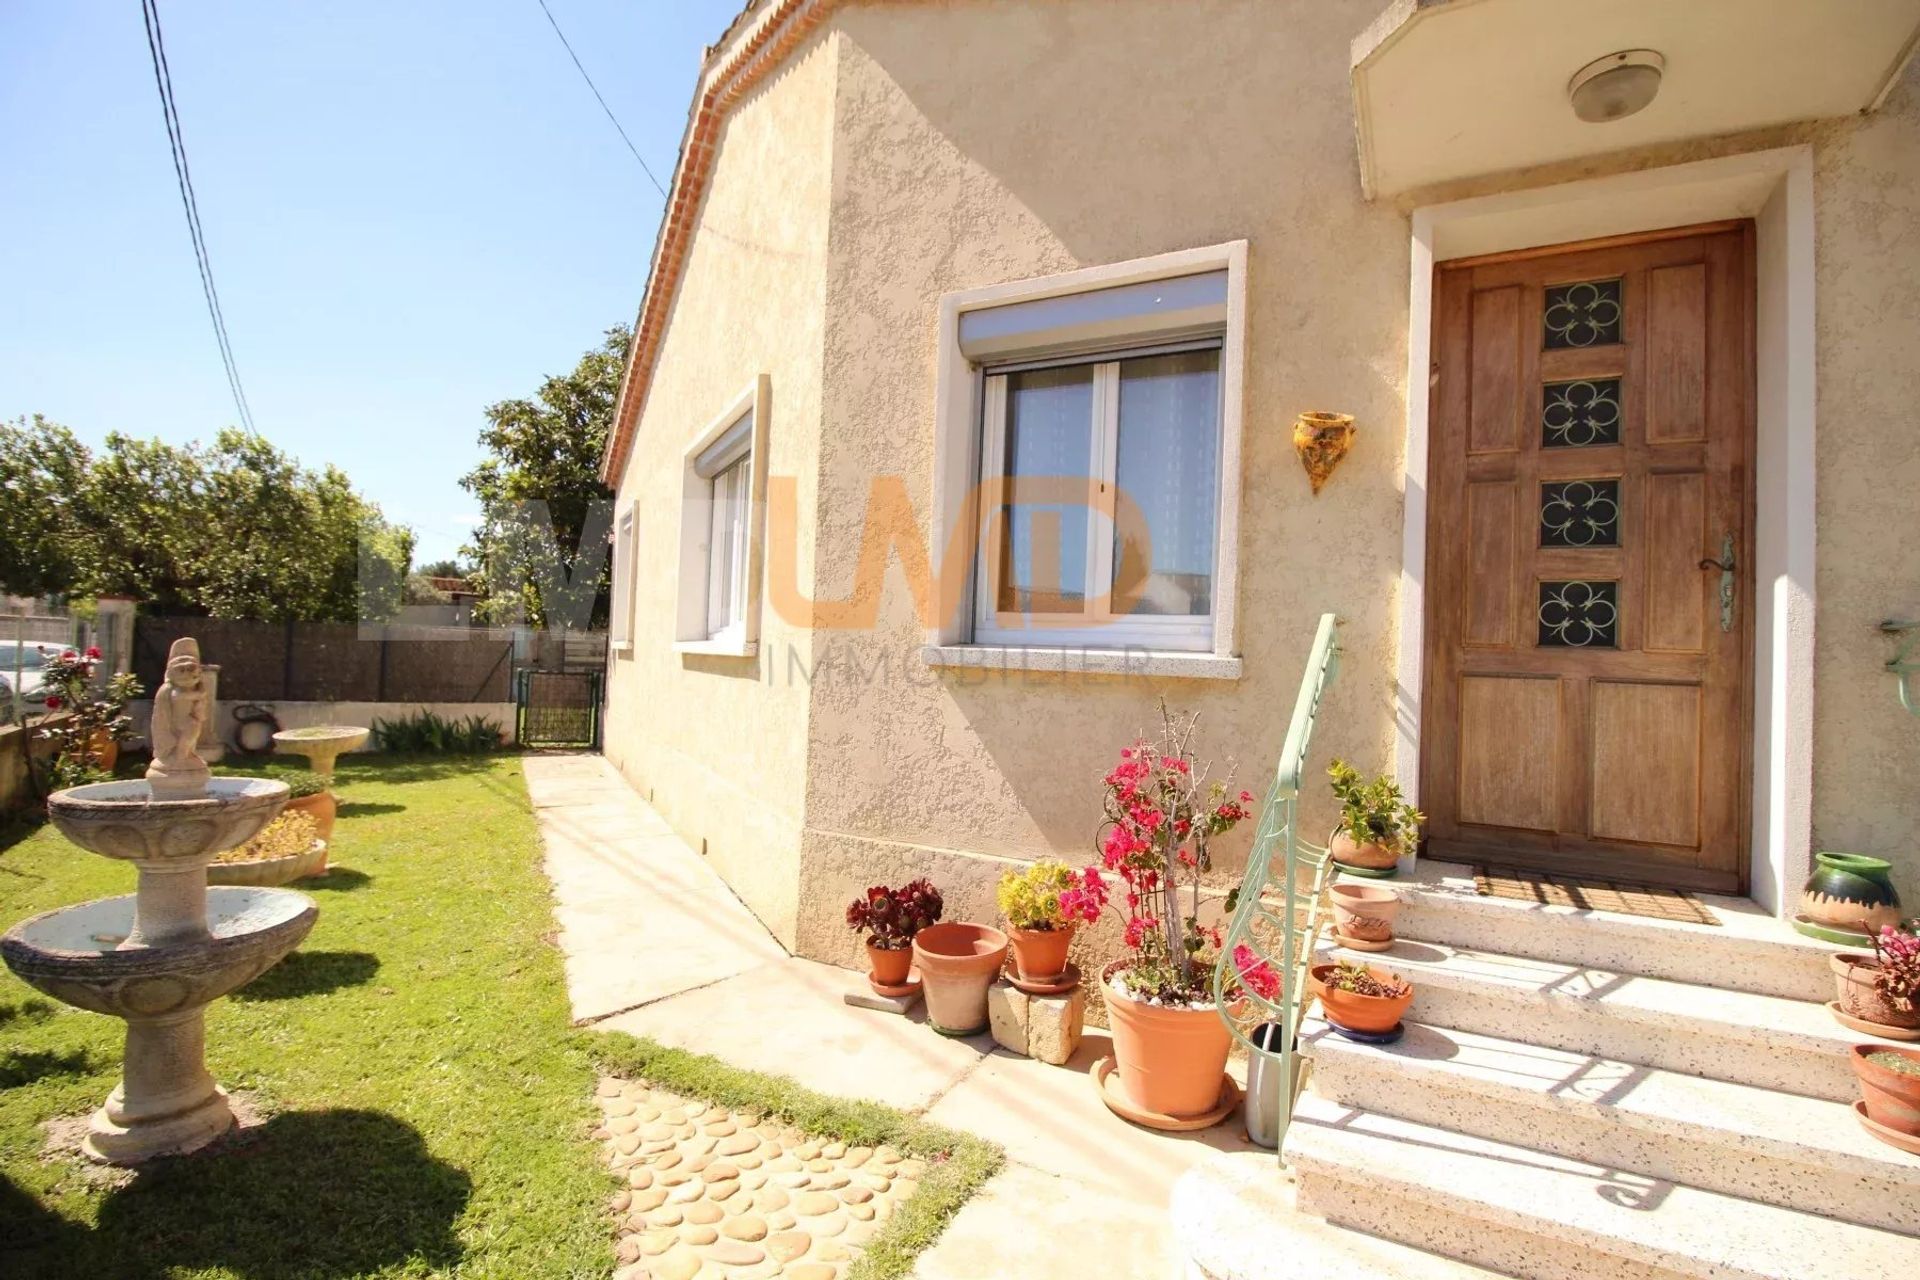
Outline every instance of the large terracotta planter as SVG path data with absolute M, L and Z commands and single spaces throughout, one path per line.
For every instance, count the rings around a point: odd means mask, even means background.
M 1883 926 L 1901 924 L 1901 904 L 1890 878 L 1890 863 L 1883 859 L 1847 853 L 1823 852 L 1816 854 L 1816 869 L 1803 886 L 1799 907 L 1801 916 L 1814 924 L 1846 932 L 1876 935 Z
M 1126 964 L 1116 961 L 1103 972 L 1103 987 L 1121 1089 L 1139 1110 L 1174 1117 L 1205 1114 L 1217 1108 L 1232 1035 L 1215 1007 L 1177 1008 L 1154 1006 L 1120 993 L 1112 979 Z
M 1008 934 L 1011 944 L 1015 971 L 1023 981 L 1038 983 L 1059 980 L 1066 972 L 1070 946 L 1075 930 L 1075 925 L 1067 924 L 1060 928 L 1048 930 L 1029 930 L 1009 927 Z
M 1875 1054 L 1891 1054 L 1920 1065 L 1920 1050 L 1858 1043 L 1850 1049 L 1851 1062 L 1861 1089 L 1868 1119 L 1880 1126 L 1909 1137 L 1920 1138 L 1920 1076 L 1896 1072 L 1870 1059 Z
M 304 812 L 315 822 L 317 839 L 331 841 L 337 810 L 336 800 L 331 791 L 323 791 L 314 795 L 292 798 L 286 804 L 283 812 Z
M 1349 1030 L 1371 1034 L 1388 1033 L 1399 1023 L 1412 1002 L 1413 994 L 1410 983 L 1406 995 L 1395 997 L 1383 997 L 1362 995 L 1333 988 L 1327 982 L 1336 965 L 1316 965 L 1309 970 L 1325 1019 Z M 1384 969 L 1369 967 L 1369 972 L 1380 982 L 1392 982 L 1396 976 Z
M 1339 865 L 1374 871 L 1386 871 L 1398 868 L 1398 854 L 1397 847 L 1379 843 L 1359 844 L 1342 830 L 1333 836 L 1329 848 L 1334 861 Z
M 1859 953 L 1841 953 L 1830 956 L 1829 967 L 1835 978 L 1839 1011 L 1857 1020 L 1886 1027 L 1911 1030 L 1920 1028 L 1920 1009 L 1904 1012 L 1895 1007 L 1874 985 L 1879 963 L 1875 956 Z
M 870 966 L 870 982 L 875 985 L 896 988 L 904 986 L 908 981 L 913 961 L 913 952 L 910 947 L 895 949 L 881 948 L 867 943 L 866 950 Z
M 1376 943 L 1392 942 L 1394 935 L 1394 921 L 1400 901 L 1394 890 L 1381 885 L 1336 883 L 1329 890 L 1336 931 L 1347 938 Z
M 935 1030 L 949 1036 L 973 1035 L 985 1029 L 988 1023 L 987 990 L 1003 966 L 1009 946 L 1008 938 L 997 929 L 973 923 L 947 922 L 924 927 L 914 936 L 912 953 L 923 983 L 929 1020 Z

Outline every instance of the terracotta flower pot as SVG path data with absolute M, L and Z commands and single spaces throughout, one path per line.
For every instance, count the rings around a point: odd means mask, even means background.
M 1070 945 L 1076 929 L 1072 923 L 1049 931 L 1013 928 L 1008 929 L 1015 969 L 1021 979 L 1030 982 L 1047 982 L 1059 979 L 1066 973 Z
M 1891 864 L 1885 860 L 1864 855 L 1830 852 L 1816 853 L 1816 869 L 1803 886 L 1799 906 L 1801 915 L 1815 924 L 1842 931 L 1874 935 L 1884 926 L 1901 924 L 1901 904 L 1890 878 Z
M 1877 1124 L 1906 1135 L 1920 1137 L 1920 1074 L 1906 1074 L 1892 1070 L 1872 1060 L 1875 1055 L 1889 1054 L 1920 1065 L 1920 1050 L 1870 1044 L 1855 1044 L 1850 1051 L 1851 1062 L 1862 1091 L 1868 1118 Z
M 331 842 L 337 810 L 336 800 L 331 791 L 323 791 L 317 794 L 289 799 L 282 812 L 304 812 L 312 818 L 315 824 L 317 838 Z
M 870 966 L 870 981 L 877 986 L 900 987 L 908 982 L 914 956 L 911 947 L 895 949 L 879 948 L 870 943 L 865 947 Z
M 1381 885 L 1337 883 L 1329 889 L 1336 930 L 1346 937 L 1368 942 L 1391 942 L 1394 937 L 1394 921 L 1400 901 L 1394 890 Z
M 1115 1060 L 1123 1092 L 1139 1109 L 1174 1117 L 1205 1114 L 1218 1105 L 1232 1035 L 1215 1007 L 1181 1008 L 1154 1006 L 1119 992 L 1112 977 L 1126 967 L 1123 961 L 1109 965 L 1103 974 L 1103 992 L 1107 1005 Z
M 949 1036 L 973 1035 L 987 1027 L 987 991 L 1004 964 L 1009 945 L 1008 937 L 996 929 L 979 924 L 951 922 L 924 927 L 914 936 L 912 956 L 920 971 L 930 1022 L 936 1031 Z
M 1920 1029 L 1920 1009 L 1901 1011 L 1876 989 L 1874 985 L 1879 966 L 1875 956 L 1858 953 L 1839 953 L 1829 957 L 1829 967 L 1836 980 L 1837 1003 L 1841 1011 L 1858 1020 L 1886 1027 L 1905 1029 Z
M 1389 870 L 1397 867 L 1399 855 L 1395 846 L 1373 842 L 1359 844 L 1342 830 L 1333 836 L 1329 848 L 1334 861 L 1342 865 L 1370 870 Z
M 1362 995 L 1337 989 L 1328 984 L 1328 980 L 1337 965 L 1328 964 L 1311 967 L 1310 973 L 1326 1019 L 1350 1030 L 1368 1033 L 1386 1033 L 1399 1023 L 1412 1002 L 1413 994 L 1410 983 L 1406 994 L 1398 997 L 1383 997 Z M 1384 983 L 1393 981 L 1395 976 L 1385 969 L 1368 967 L 1375 979 Z
M 93 763 L 102 770 L 111 773 L 117 762 L 120 745 L 107 728 L 93 730 L 85 746 Z

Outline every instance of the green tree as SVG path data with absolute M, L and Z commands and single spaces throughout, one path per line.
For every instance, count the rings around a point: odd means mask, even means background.
M 75 510 L 89 461 L 89 453 L 68 428 L 36 414 L 13 422 L 0 421 L 0 590 L 30 597 L 69 590 L 78 573 L 80 523 Z
M 523 619 L 534 625 L 605 625 L 611 581 L 606 539 L 612 493 L 597 479 L 599 462 L 610 432 L 632 334 L 624 325 L 607 330 L 602 345 L 585 353 L 571 373 L 546 378 L 535 399 L 511 399 L 488 406 L 480 441 L 488 456 L 460 482 L 481 504 L 481 521 L 463 554 L 474 562 L 483 594 L 477 606 L 482 618 L 497 622 Z
M 16 591 L 130 595 L 156 612 L 274 620 L 384 620 L 397 611 L 413 545 L 412 531 L 392 524 L 336 468 L 308 471 L 260 435 L 223 430 L 212 447 L 180 446 L 113 433 L 97 457 L 63 428 L 36 418 L 33 424 L 0 425 L 0 527 L 8 544 L 0 550 L 0 586 Z

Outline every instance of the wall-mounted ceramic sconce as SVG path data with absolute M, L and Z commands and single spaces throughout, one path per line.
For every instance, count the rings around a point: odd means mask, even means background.
M 1339 462 L 1350 450 L 1356 430 L 1353 415 L 1310 411 L 1299 415 L 1294 426 L 1294 444 L 1310 479 L 1313 493 L 1317 495 Z

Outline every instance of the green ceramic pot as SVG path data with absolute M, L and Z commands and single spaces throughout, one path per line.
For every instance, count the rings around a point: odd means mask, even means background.
M 1874 936 L 1886 925 L 1898 925 L 1901 920 L 1901 904 L 1890 878 L 1890 863 L 1877 857 L 1824 851 L 1816 855 L 1816 868 L 1803 887 L 1800 903 L 1801 916 L 1812 923 L 1832 929 Z

